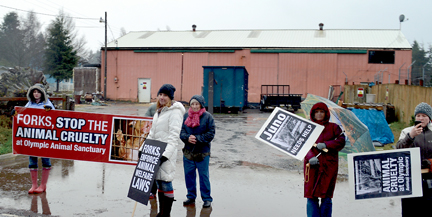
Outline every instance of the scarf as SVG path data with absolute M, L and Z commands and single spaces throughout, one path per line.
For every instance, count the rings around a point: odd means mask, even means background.
M 190 109 L 189 107 L 188 116 L 185 122 L 185 125 L 192 128 L 197 127 L 200 125 L 200 116 L 206 111 L 205 108 L 203 108 L 196 112 L 193 111 L 191 107 Z

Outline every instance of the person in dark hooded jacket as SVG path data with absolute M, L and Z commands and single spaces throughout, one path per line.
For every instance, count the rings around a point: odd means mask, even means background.
M 307 198 L 307 217 L 326 217 L 332 215 L 332 203 L 333 193 L 335 188 L 338 171 L 338 152 L 344 148 L 345 144 L 345 137 L 340 127 L 336 124 L 329 122 L 330 118 L 330 113 L 326 103 L 319 102 L 313 106 L 310 112 L 310 120 L 325 127 L 316 142 L 317 146 L 312 148 L 307 154 L 304 161 L 304 173 L 305 177 L 304 184 L 304 197 Z M 319 202 L 319 198 L 321 198 L 321 205 Z
M 197 196 L 196 185 L 196 170 L 198 170 L 200 185 L 200 189 L 201 197 L 204 202 L 203 207 L 207 208 L 211 207 L 211 203 L 213 199 L 210 194 L 211 192 L 209 176 L 209 163 L 211 143 L 215 135 L 215 126 L 213 116 L 204 109 L 205 101 L 203 96 L 199 95 L 194 95 L 190 101 L 190 107 L 188 113 L 185 114 L 184 121 L 180 135 L 181 140 L 186 144 L 183 150 L 184 155 L 183 160 L 184 166 L 185 180 L 188 193 L 187 194 L 187 200 L 183 203 L 185 206 L 194 204 Z

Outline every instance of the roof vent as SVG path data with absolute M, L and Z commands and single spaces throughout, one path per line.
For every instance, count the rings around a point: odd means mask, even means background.
M 192 30 L 195 32 L 196 31 L 196 27 L 197 27 L 194 23 L 192 26 Z
M 319 26 L 319 30 L 323 30 L 323 28 L 324 24 L 322 23 L 320 23 Z

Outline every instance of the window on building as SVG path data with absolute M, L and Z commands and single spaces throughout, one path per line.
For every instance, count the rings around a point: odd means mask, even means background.
M 394 64 L 395 60 L 395 51 L 369 51 L 369 63 L 373 63 L 388 64 Z

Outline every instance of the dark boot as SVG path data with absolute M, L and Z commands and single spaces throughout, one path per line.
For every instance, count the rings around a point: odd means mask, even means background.
M 158 213 L 157 217 L 162 216 L 161 214 L 163 210 L 164 204 L 164 199 L 165 197 L 163 192 L 158 192 L 158 196 L 159 208 L 160 212 Z
M 163 192 L 158 192 L 159 202 L 159 208 L 160 212 L 158 213 L 157 217 L 170 217 L 170 214 L 172 206 L 174 199 L 175 198 L 166 197 Z

